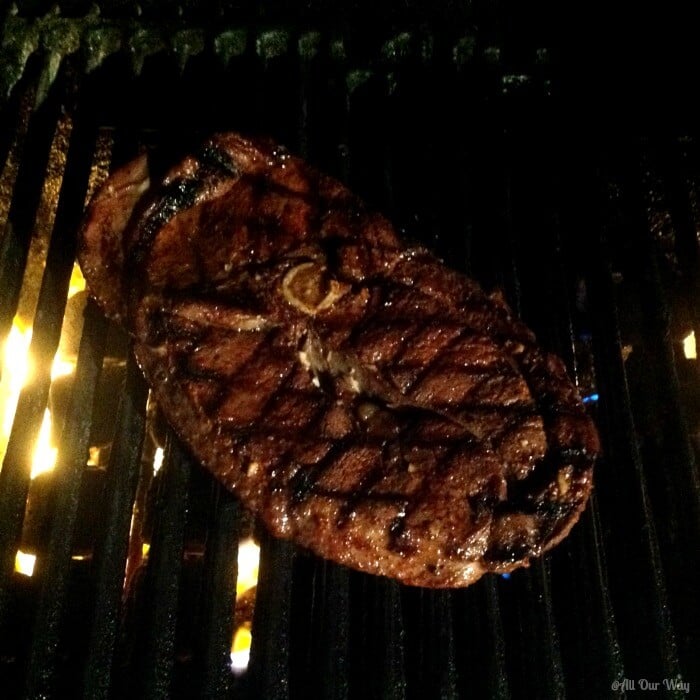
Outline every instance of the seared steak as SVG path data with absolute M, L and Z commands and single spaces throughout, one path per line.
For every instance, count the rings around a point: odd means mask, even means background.
M 275 535 L 291 539 L 321 555 L 355 568 L 421 586 L 450 587 L 469 585 L 487 571 L 508 572 L 560 542 L 576 522 L 590 494 L 592 466 L 599 448 L 597 434 L 560 360 L 539 350 L 532 334 L 512 313 L 498 294 L 486 295 L 476 283 L 446 267 L 426 250 L 404 247 L 387 220 L 367 210 L 345 187 L 277 147 L 225 133 L 214 137 L 155 184 L 149 183 L 145 158 L 113 174 L 91 202 L 82 231 L 80 258 L 89 287 L 107 314 L 122 321 L 133 336 L 136 356 L 169 421 L 197 458 L 254 511 Z

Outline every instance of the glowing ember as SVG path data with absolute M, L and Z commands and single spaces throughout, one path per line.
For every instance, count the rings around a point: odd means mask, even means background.
M 159 447 L 155 451 L 153 462 L 153 472 L 154 476 L 159 472 L 163 464 L 164 458 L 164 452 L 163 448 Z
M 260 553 L 260 547 L 250 538 L 243 541 L 239 544 L 238 555 L 238 574 L 236 588 L 237 597 L 241 595 L 257 585 Z
M 244 673 L 247 669 L 249 662 L 252 637 L 250 629 L 248 625 L 242 625 L 236 631 L 233 642 L 230 656 L 231 662 L 231 669 L 236 675 Z
M 56 447 L 51 444 L 51 415 L 48 407 L 45 411 L 36 445 L 34 451 L 31 470 L 31 479 L 35 478 L 41 474 L 50 471 L 55 467 L 58 451 Z
M 25 576 L 32 577 L 36 561 L 36 557 L 34 554 L 26 553 L 18 549 L 15 560 L 15 571 Z
M 694 331 L 691 331 L 683 340 L 683 346 L 685 358 L 690 359 L 697 359 L 697 355 L 696 340 Z

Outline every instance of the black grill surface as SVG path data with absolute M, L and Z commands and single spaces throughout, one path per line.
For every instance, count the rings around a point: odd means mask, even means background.
M 538 15 L 497 4 L 362 6 L 337 12 L 321 3 L 303 6 L 219 3 L 213 16 L 194 3 L 132 5 L 105 2 L 101 14 L 73 2 L 56 11 L 37 3 L 22 3 L 5 17 L 0 85 L 0 340 L 9 339 L 14 318 L 32 323 L 30 380 L 22 387 L 0 474 L 0 693 L 3 697 L 166 698 L 596 698 L 640 695 L 651 682 L 664 697 L 700 693 L 698 633 L 700 384 L 697 360 L 685 357 L 683 341 L 693 330 L 699 338 L 700 136 L 679 116 L 657 123 L 633 109 L 644 103 L 641 81 L 630 75 L 622 96 L 612 89 L 634 52 L 613 63 L 611 38 L 590 62 L 567 60 L 581 45 L 543 4 Z M 490 289 L 499 287 L 546 348 L 563 356 L 599 426 L 604 448 L 590 505 L 571 535 L 554 552 L 509 576 L 489 576 L 464 591 L 418 590 L 332 565 L 258 531 L 236 501 L 199 468 L 159 419 L 123 334 L 106 321 L 90 300 L 80 312 L 72 379 L 51 381 L 51 364 L 75 303 L 68 298 L 79 223 L 87 196 L 109 171 L 148 148 L 156 172 L 200 138 L 222 128 L 270 136 L 344 181 L 393 220 L 406 239 L 422 243 Z M 237 678 L 229 671 L 238 542 L 252 528 L 262 547 L 249 670 Z M 58 458 L 55 470 L 30 481 L 31 456 L 47 405 L 52 411 Z M 18 548 L 37 555 L 32 577 L 13 571 Z M 650 78 L 675 109 L 684 101 L 655 72 Z M 165 446 L 164 466 L 154 477 L 152 463 L 155 444 Z M 102 456 L 87 463 L 95 445 Z

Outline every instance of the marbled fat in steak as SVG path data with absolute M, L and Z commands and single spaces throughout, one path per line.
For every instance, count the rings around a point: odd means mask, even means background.
M 592 467 L 599 448 L 596 432 L 560 360 L 539 350 L 531 332 L 516 319 L 498 294 L 485 294 L 475 282 L 446 267 L 426 250 L 405 247 L 386 218 L 367 210 L 343 185 L 275 146 L 224 133 L 213 138 L 157 182 L 150 182 L 145 156 L 114 173 L 92 199 L 82 228 L 80 260 L 90 289 L 107 314 L 123 323 L 133 337 L 136 356 L 167 418 L 197 459 L 259 516 L 271 532 L 356 569 L 428 587 L 465 587 L 486 572 L 510 572 L 559 542 L 577 521 L 591 490 Z

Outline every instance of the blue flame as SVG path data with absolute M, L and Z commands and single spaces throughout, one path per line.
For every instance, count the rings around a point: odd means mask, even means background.
M 587 396 L 586 396 L 582 399 L 583 403 L 587 403 L 596 402 L 599 400 L 599 394 L 597 393 L 593 393 Z

